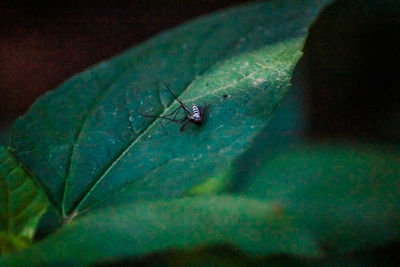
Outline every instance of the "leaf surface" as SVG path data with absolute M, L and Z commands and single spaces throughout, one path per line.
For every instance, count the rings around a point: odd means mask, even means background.
M 200 247 L 221 244 L 233 246 L 252 256 L 265 255 L 272 253 L 290 253 L 295 255 L 314 256 L 319 254 L 315 245 L 315 241 L 301 226 L 292 224 L 291 216 L 282 212 L 277 204 L 259 201 L 243 197 L 221 196 L 201 196 L 163 201 L 144 202 L 133 204 L 126 204 L 94 211 L 90 214 L 77 219 L 44 241 L 36 244 L 23 251 L 3 258 L 3 262 L 13 266 L 23 265 L 27 263 L 37 266 L 48 265 L 53 265 L 61 262 L 69 266 L 83 266 L 101 262 L 105 263 L 111 259 L 121 259 L 154 253 L 182 250 L 188 250 Z
M 48 201 L 38 185 L 33 181 L 31 176 L 20 166 L 13 156 L 9 153 L 5 147 L 0 146 L 0 254 L 25 247 L 31 241 L 38 222 L 41 216 L 47 210 Z
M 56 90 L 47 94 L 36 101 L 27 114 L 15 122 L 11 136 L 11 144 L 20 160 L 37 177 L 50 199 L 65 217 L 78 214 L 102 203 L 110 198 L 136 200 L 180 196 L 198 184 L 220 175 L 231 161 L 248 147 L 250 141 L 265 126 L 276 107 L 289 88 L 292 71 L 300 56 L 307 29 L 320 10 L 329 1 L 280 1 L 252 4 L 226 10 L 191 22 L 164 33 L 110 60 L 101 63 L 67 81 Z M 207 104 L 206 122 L 202 126 L 189 125 L 183 133 L 176 124 L 169 124 L 163 131 L 162 120 L 144 117 L 139 114 L 167 115 L 177 107 L 177 103 L 160 82 L 165 81 L 174 92 L 189 106 L 194 103 L 200 106 Z
M 254 176 L 249 177 L 248 187 L 241 190 L 243 194 L 269 201 L 277 201 L 282 204 L 284 209 L 293 214 L 318 240 L 320 245 L 330 253 L 347 253 L 355 250 L 368 249 L 382 245 L 400 238 L 400 215 L 399 211 L 400 203 L 400 153 L 398 149 L 383 147 L 377 145 L 331 144 L 320 144 L 307 146 L 281 153 L 264 163 Z

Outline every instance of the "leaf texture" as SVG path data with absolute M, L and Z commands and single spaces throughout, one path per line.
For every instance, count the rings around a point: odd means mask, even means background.
M 0 146 L 0 254 L 24 247 L 31 241 L 38 222 L 41 216 L 47 210 L 48 201 L 38 185 L 33 181 L 31 177 L 18 163 L 13 156 L 9 153 L 5 147 Z
M 266 201 L 277 201 L 297 218 L 300 224 L 304 225 L 318 240 L 320 246 L 333 255 L 342 254 L 364 249 L 369 249 L 392 242 L 400 237 L 399 227 L 400 223 L 399 209 L 400 203 L 400 150 L 385 146 L 361 144 L 332 143 L 330 144 L 317 144 L 299 147 L 293 150 L 283 151 L 263 164 L 254 176 L 249 177 L 248 186 L 242 189 L 243 194 L 250 197 L 256 197 Z
M 289 87 L 292 71 L 300 56 L 307 29 L 320 10 L 329 1 L 278 1 L 252 4 L 226 10 L 207 17 L 203 17 L 163 33 L 144 43 L 108 61 L 103 62 L 68 80 L 57 89 L 45 95 L 35 102 L 27 114 L 15 122 L 11 136 L 11 146 L 15 149 L 17 157 L 37 177 L 46 193 L 64 217 L 73 216 L 109 201 L 138 200 L 181 196 L 193 187 L 226 171 L 226 166 L 249 146 L 252 139 L 265 125 Z M 143 117 L 140 113 L 165 115 L 177 108 L 177 103 L 160 82 L 165 81 L 174 92 L 189 106 L 193 103 L 208 106 L 205 123 L 199 127 L 191 125 L 183 132 L 179 132 L 179 126 L 170 123 L 163 131 L 162 120 Z
M 272 253 L 290 253 L 296 255 L 315 256 L 319 253 L 314 239 L 300 226 L 293 223 L 290 215 L 279 208 L 279 204 L 253 200 L 245 197 L 217 196 L 201 197 L 185 198 L 166 201 L 157 201 L 116 206 L 112 208 L 105 208 L 78 219 L 41 243 L 34 245 L 20 253 L 15 253 L 9 257 L 4 257 L 3 262 L 13 266 L 23 265 L 28 262 L 32 265 L 39 266 L 61 263 L 70 266 L 85 266 L 100 262 L 107 263 L 107 260 L 128 258 L 152 253 L 191 249 L 218 244 L 224 244 L 236 247 L 249 255 L 256 256 Z

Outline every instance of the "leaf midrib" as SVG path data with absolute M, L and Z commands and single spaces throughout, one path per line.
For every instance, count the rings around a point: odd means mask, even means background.
M 70 177 L 70 171 L 72 163 L 72 158 L 74 154 L 75 150 L 76 144 L 87 121 L 94 108 L 96 107 L 99 100 L 103 98 L 108 91 L 106 87 L 104 91 L 103 89 L 96 97 L 86 113 L 84 118 L 76 134 L 75 134 L 70 155 L 68 161 L 68 167 L 66 177 L 64 183 L 62 196 L 61 211 L 63 217 L 66 218 L 67 216 L 65 209 L 66 195 L 66 191 L 69 175 Z M 112 80 L 109 87 L 110 89 L 114 81 L 119 79 L 125 72 L 123 72 Z
M 112 169 L 128 152 L 133 146 L 141 140 L 142 136 L 146 135 L 157 123 L 159 119 L 155 119 L 149 126 L 130 143 L 122 152 L 118 157 L 113 160 L 113 161 L 109 166 L 97 180 L 91 187 L 73 211 L 73 212 L 79 210 L 80 207 L 91 194 L 95 189 L 99 183 L 103 180 Z M 173 101 L 164 111 L 164 112 L 159 115 L 162 116 L 168 112 L 166 111 L 170 110 L 170 107 L 177 101 Z
M 128 152 L 133 146 L 141 140 L 142 136 L 147 135 L 148 132 L 153 129 L 159 120 L 160 119 L 155 119 L 137 138 L 130 143 L 128 147 L 124 149 L 118 157 L 114 159 L 112 163 L 107 168 L 103 173 L 92 186 L 79 203 L 76 207 L 71 213 L 75 213 L 96 188 L 112 169 Z M 221 87 L 215 90 L 188 100 L 187 101 L 191 102 L 200 98 L 210 95 L 212 95 L 218 92 L 226 89 L 235 85 L 243 80 L 247 79 L 254 75 L 267 69 L 272 69 L 270 70 L 276 71 L 277 69 L 272 68 L 271 65 L 264 65 L 263 67 L 256 70 L 257 71 L 252 72 L 247 75 L 240 78 L 233 83 Z M 171 108 L 178 101 L 174 100 L 170 105 L 169 104 L 159 116 L 162 116 L 168 113 Z M 178 96 L 182 96 L 185 92 L 191 88 L 193 84 L 200 76 L 197 76 Z
M 68 169 L 63 189 L 63 194 L 61 206 L 62 216 L 67 219 L 68 216 L 65 209 L 66 197 L 66 189 L 70 172 L 72 157 L 74 153 L 75 149 L 75 145 L 81 134 L 83 128 L 92 110 L 96 107 L 98 100 L 102 99 L 112 86 L 114 82 L 128 72 L 129 70 L 124 71 L 112 80 L 109 87 L 102 91 L 102 93 L 97 96 L 93 103 L 90 107 L 74 138 L 73 145 L 69 159 L 68 164 Z M 69 214 L 73 214 L 81 205 L 87 198 L 87 195 L 91 193 L 92 187 L 76 206 Z M 156 39 L 152 39 L 147 42 L 142 43 L 144 44 L 139 45 L 137 49 L 139 50 L 145 47 L 146 43 L 154 41 Z M 159 115 L 163 115 L 175 102 L 174 100 L 170 105 L 165 107 L 164 112 Z M 93 186 L 97 186 L 99 179 L 103 179 L 104 172 L 98 179 Z M 120 154 L 125 154 L 130 149 L 131 145 L 126 149 Z M 202 75 L 208 69 L 205 69 L 202 74 L 197 74 L 197 70 L 194 76 L 195 77 Z M 107 168 L 105 172 L 109 173 L 109 167 L 116 165 L 112 163 Z M 217 22 L 214 27 L 210 30 L 210 34 L 215 28 L 215 27 L 219 25 Z M 191 83 L 182 91 L 183 92 L 190 87 Z M 162 33 L 158 36 L 161 36 L 166 33 Z M 137 140 L 143 133 L 136 138 Z M 151 127 L 154 121 L 149 127 Z M 183 95 L 181 93 L 179 96 Z
M 79 202 L 68 214 L 74 214 L 76 216 L 80 207 L 92 193 L 98 185 L 107 175 L 111 170 L 128 152 L 135 144 L 141 140 L 142 136 L 147 134 L 147 132 L 153 128 L 157 123 L 159 119 L 155 119 L 152 123 L 127 146 L 120 154 L 120 155 L 113 159 L 112 162 L 105 170 L 102 174 L 90 188 L 85 194 L 83 198 Z M 64 218 L 68 217 L 65 211 L 66 194 L 66 190 L 70 167 L 71 167 L 71 160 L 70 162 L 64 188 L 63 195 L 62 209 Z M 89 116 L 91 108 L 90 108 L 85 117 L 78 132 L 76 140 L 78 140 L 83 127 L 84 127 L 85 123 Z M 174 100 L 168 105 L 160 115 L 161 116 L 165 115 L 176 102 L 178 101 Z M 95 107 L 98 100 L 102 98 L 108 90 L 107 89 L 97 97 L 92 106 Z M 179 97 L 187 90 L 189 89 L 197 78 L 196 78 L 177 96 Z M 128 71 L 124 71 L 113 80 L 115 81 L 125 73 Z M 72 157 L 75 146 L 74 145 L 71 154 L 71 159 Z M 199 78 L 202 74 L 194 76 Z M 112 88 L 112 82 L 111 84 L 108 88 Z M 203 71 L 204 74 L 209 68 Z
M 76 216 L 81 206 L 92 193 L 98 185 L 107 175 L 111 170 L 128 152 L 136 143 L 141 140 L 142 136 L 148 133 L 157 123 L 159 119 L 155 119 L 150 125 L 123 150 L 117 158 L 113 159 L 112 162 L 105 170 L 102 174 L 90 188 L 85 194 L 83 198 L 71 210 L 68 214 L 73 214 Z M 218 64 L 219 60 L 224 57 L 223 51 L 220 56 L 218 56 L 216 61 L 205 69 L 204 68 L 203 72 L 194 76 L 193 79 L 186 88 L 184 88 L 178 96 L 178 99 L 186 91 L 191 87 L 194 82 L 206 72 L 217 64 Z M 68 175 L 66 176 L 64 189 L 63 193 L 62 210 L 62 217 L 67 218 L 68 216 L 65 209 L 66 197 L 66 189 L 69 175 L 69 171 L 71 166 L 71 160 L 68 169 Z M 174 99 L 160 115 L 161 116 L 165 115 L 170 109 L 177 101 Z M 246 35 L 248 32 L 255 31 L 253 30 L 260 25 L 253 26 L 243 34 L 231 42 L 234 43 L 244 35 Z M 101 99 L 112 86 L 113 82 L 112 82 L 110 86 L 98 97 L 95 99 Z M 85 117 L 84 121 L 81 125 L 79 132 L 80 133 L 90 113 L 90 109 Z M 129 70 L 126 70 L 116 77 L 113 81 L 117 80 Z M 72 158 L 75 147 L 74 145 L 71 154 L 71 158 Z M 96 105 L 97 101 L 94 101 L 93 107 L 97 106 Z M 77 141 L 80 135 L 81 134 L 77 134 Z M 216 90 L 212 92 L 214 93 L 220 90 Z M 226 88 L 224 87 L 219 89 L 222 90 Z M 243 78 L 239 79 L 242 80 Z
M 81 200 L 77 204 L 73 205 L 69 213 L 70 214 L 77 213 L 79 209 L 100 182 L 104 179 L 114 166 L 118 163 L 120 159 L 124 157 L 133 146 L 140 141 L 143 135 L 147 134 L 149 130 L 153 129 L 158 120 L 156 119 L 138 136 L 115 158 L 112 161 L 101 175 L 95 182 L 86 192 Z M 181 92 L 177 97 L 181 97 L 188 89 L 190 89 L 194 82 L 206 72 L 218 64 L 219 64 L 221 59 L 227 56 L 227 50 L 222 50 L 213 63 L 205 68 L 201 73 L 197 73 L 197 69 L 193 77 L 194 79 Z M 204 95 L 198 96 L 188 100 L 190 102 L 211 94 L 221 91 L 234 85 L 244 79 L 246 79 L 261 70 L 259 69 L 257 71 L 241 78 L 236 82 L 220 88 Z M 248 33 L 252 32 L 261 25 L 268 24 L 268 21 L 263 21 L 263 23 L 252 25 L 236 38 L 230 42 L 227 47 L 229 47 L 243 37 L 248 35 Z M 69 172 L 71 165 L 71 160 L 68 169 L 68 175 L 66 176 L 64 189 L 63 193 L 62 208 L 64 218 L 68 216 L 65 211 L 66 197 L 66 189 L 69 176 Z M 102 98 L 109 90 L 112 86 L 113 82 L 126 73 L 128 69 L 116 77 L 111 83 L 109 87 L 105 89 L 105 93 L 97 98 Z M 177 101 L 173 100 L 164 110 L 160 115 L 161 116 L 166 114 Z M 83 122 L 75 140 L 79 140 L 80 133 L 86 122 Z M 143 48 L 148 42 L 145 42 L 137 47 L 138 49 Z M 212 27 L 209 32 L 211 34 L 217 27 Z M 71 150 L 71 159 L 74 153 L 75 146 Z M 86 121 L 89 116 L 90 112 L 88 112 L 85 121 Z M 269 68 L 266 64 L 262 69 Z M 153 42 L 156 39 L 150 39 L 149 42 Z M 214 26 L 219 26 L 216 22 Z M 161 36 L 166 33 L 161 33 L 160 36 Z M 94 101 L 94 107 L 97 101 Z M 251 51 L 243 51 L 247 53 Z M 198 56 L 194 59 L 197 60 Z M 238 54 L 239 56 L 242 52 Z

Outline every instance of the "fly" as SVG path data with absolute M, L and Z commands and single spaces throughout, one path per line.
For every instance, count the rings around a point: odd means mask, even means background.
M 180 131 L 183 131 L 188 124 L 191 123 L 198 125 L 202 124 L 205 118 L 206 103 L 201 108 L 194 104 L 192 104 L 192 110 L 190 110 L 188 106 L 183 103 L 182 100 L 177 97 L 170 89 L 164 81 L 162 81 L 163 84 L 169 92 L 180 105 L 174 110 L 170 113 L 166 115 L 162 116 L 152 115 L 139 113 L 143 116 L 146 117 L 159 118 L 164 119 L 170 121 L 167 123 L 173 122 L 181 124 Z M 181 110 L 184 110 L 185 116 L 181 118 L 177 118 Z

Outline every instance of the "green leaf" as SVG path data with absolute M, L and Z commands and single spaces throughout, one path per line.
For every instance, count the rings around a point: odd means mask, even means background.
M 0 254 L 23 248 L 31 242 L 35 230 L 38 222 L 42 214 L 46 211 L 48 203 L 47 199 L 37 184 L 33 181 L 31 176 L 23 169 L 5 147 L 0 146 Z
M 289 253 L 297 255 L 314 256 L 319 254 L 312 237 L 298 225 L 292 223 L 292 217 L 280 209 L 278 204 L 254 200 L 242 197 L 222 196 L 200 196 L 164 201 L 145 202 L 133 204 L 126 204 L 94 211 L 90 214 L 77 219 L 57 232 L 52 236 L 22 251 L 4 257 L 4 263 L 17 266 L 28 263 L 35 266 L 52 265 L 61 262 L 69 266 L 81 266 L 118 259 L 146 255 L 156 252 L 166 252 L 220 244 L 232 245 L 251 256 L 266 255 L 273 253 Z
M 399 214 L 400 200 L 400 151 L 393 148 L 386 148 L 375 145 L 340 145 L 327 144 L 321 145 L 307 146 L 278 154 L 275 158 L 264 163 L 254 176 L 249 178 L 249 186 L 242 191 L 245 195 L 259 198 L 269 201 L 279 201 L 285 210 L 294 214 L 300 224 L 304 225 L 318 240 L 321 246 L 330 253 L 347 253 L 351 251 L 375 247 L 400 238 L 400 218 Z
M 18 157 L 40 181 L 49 197 L 64 216 L 75 215 L 101 203 L 112 196 L 116 196 L 115 201 L 147 199 L 180 196 L 198 184 L 221 174 L 229 163 L 246 148 L 257 132 L 265 126 L 277 105 L 288 90 L 293 68 L 300 56 L 307 29 L 326 1 L 280 1 L 276 3 L 257 3 L 230 9 L 188 23 L 166 32 L 109 61 L 103 62 L 65 82 L 56 90 L 47 94 L 34 103 L 29 112 L 15 123 L 11 137 L 11 145 L 15 150 Z M 165 81 L 178 96 L 188 105 L 194 103 L 208 106 L 205 122 L 202 126 L 191 125 L 182 133 L 176 124 L 169 124 L 165 132 L 161 126 L 162 120 L 142 117 L 139 112 L 164 116 L 177 107 L 177 103 L 163 86 L 161 80 Z

